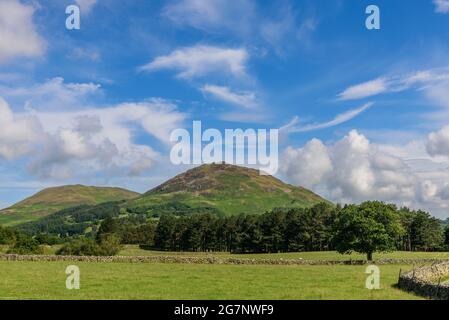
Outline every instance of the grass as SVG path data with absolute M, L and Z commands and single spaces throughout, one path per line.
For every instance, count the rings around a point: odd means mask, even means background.
M 10 262 L 0 261 L 0 269 L 2 273 L 0 280 L 0 299 L 184 299 L 188 300 L 197 299 L 329 299 L 420 299 L 418 297 L 395 288 L 399 271 L 412 268 L 405 265 L 381 265 L 381 289 L 370 291 L 365 288 L 366 275 L 364 266 L 255 266 L 164 264 L 100 263 L 74 263 L 80 268 L 81 278 L 81 290 L 66 290 L 65 285 L 66 278 L 65 269 L 71 263 L 65 262 Z

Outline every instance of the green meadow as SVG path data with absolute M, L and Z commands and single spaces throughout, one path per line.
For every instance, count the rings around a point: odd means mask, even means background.
M 229 265 L 152 264 L 140 263 L 32 262 L 12 262 L 0 261 L 0 299 L 187 299 L 332 299 L 361 299 L 365 300 L 376 299 L 420 299 L 414 295 L 403 292 L 395 287 L 400 269 L 410 269 L 411 265 L 381 265 L 381 289 L 371 291 L 365 288 L 366 277 L 365 266 L 279 266 L 259 265 L 255 266 Z M 81 288 L 77 290 L 69 290 L 65 288 L 66 275 L 65 268 L 74 263 L 80 268 L 80 278 Z

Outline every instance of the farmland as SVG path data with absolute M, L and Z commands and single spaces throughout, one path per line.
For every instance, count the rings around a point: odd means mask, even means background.
M 381 265 L 381 289 L 369 291 L 365 287 L 365 266 L 276 266 L 262 265 L 254 266 L 169 264 L 123 263 L 96 263 L 76 262 L 80 269 L 81 285 L 80 290 L 66 290 L 65 285 L 66 276 L 65 271 L 70 262 L 14 262 L 0 261 L 0 299 L 188 299 L 358 299 L 419 299 L 415 296 L 401 291 L 394 286 L 397 281 L 399 270 L 411 269 L 411 265 Z

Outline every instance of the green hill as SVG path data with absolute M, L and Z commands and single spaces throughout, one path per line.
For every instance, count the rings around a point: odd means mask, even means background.
M 15 225 L 21 223 L 38 219 L 64 209 L 81 205 L 94 205 L 111 201 L 127 200 L 137 197 L 138 193 L 119 188 L 85 186 L 81 185 L 70 185 L 68 186 L 54 187 L 45 189 L 30 197 L 6 209 L 0 210 L 0 224 L 9 225 Z
M 278 179 L 267 175 L 260 175 L 258 170 L 225 164 L 211 164 L 197 167 L 175 177 L 142 195 L 127 202 L 124 206 L 131 212 L 138 212 L 157 213 L 161 211 L 185 211 L 186 213 L 198 211 L 210 211 L 225 215 L 233 215 L 243 213 L 254 214 L 263 213 L 274 208 L 289 207 L 307 207 L 318 203 L 327 201 L 314 193 L 304 188 L 286 184 Z

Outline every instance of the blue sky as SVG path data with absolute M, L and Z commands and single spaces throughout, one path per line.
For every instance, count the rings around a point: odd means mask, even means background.
M 184 169 L 170 164 L 168 158 L 170 150 L 169 135 L 174 128 L 190 128 L 193 120 L 202 120 L 203 126 L 220 130 L 240 128 L 282 128 L 278 177 L 291 183 L 307 187 L 334 201 L 351 202 L 378 199 L 427 210 L 440 217 L 449 217 L 449 0 L 386 1 L 336 0 L 309 1 L 197 0 L 156 1 L 81 0 L 56 1 L 1 0 L 0 6 L 0 102 L 0 207 L 4 207 L 47 186 L 75 183 L 120 186 L 143 192 Z M 72 3 L 81 7 L 81 30 L 67 30 L 65 8 Z M 367 30 L 365 8 L 373 3 L 380 8 L 381 30 Z

